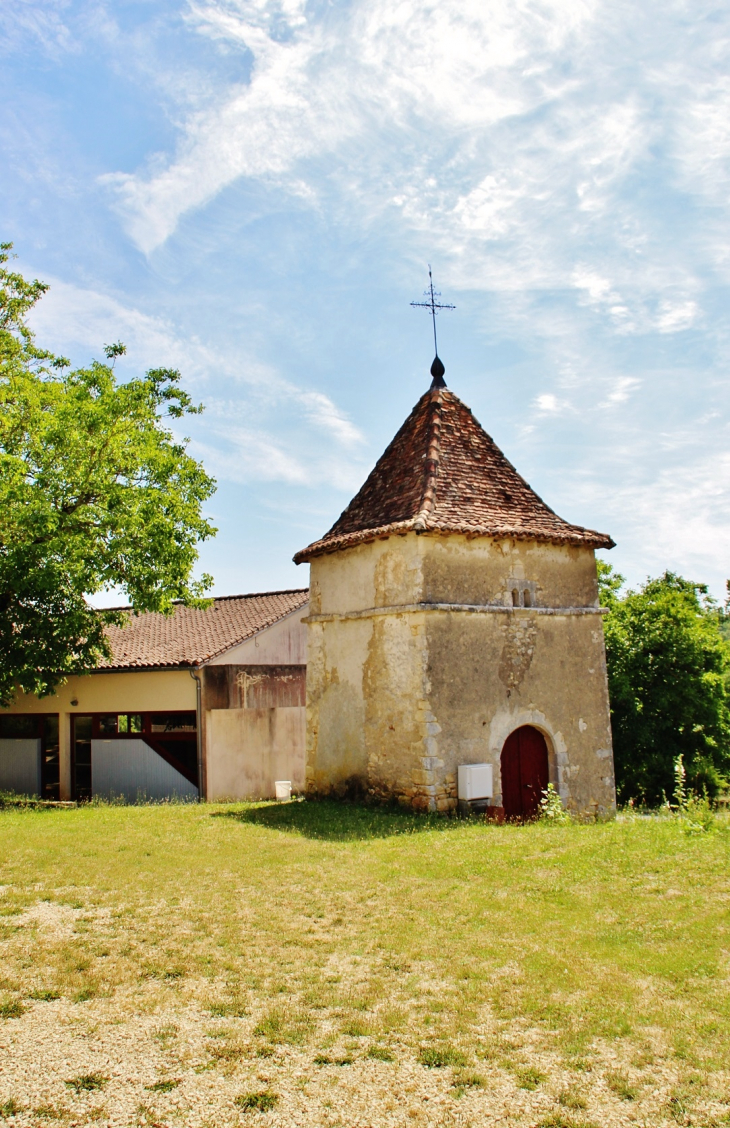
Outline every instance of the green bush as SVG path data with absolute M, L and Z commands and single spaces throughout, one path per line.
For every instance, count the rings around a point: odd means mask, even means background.
M 539 806 L 539 813 L 538 818 L 540 822 L 552 825 L 564 825 L 571 822 L 570 814 L 564 807 L 561 799 L 553 784 L 549 783 L 547 789 L 543 791 Z

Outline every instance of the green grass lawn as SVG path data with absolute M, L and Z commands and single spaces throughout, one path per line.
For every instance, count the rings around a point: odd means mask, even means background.
M 14 1124 L 214 1125 L 255 1124 L 369 1126 L 422 1124 L 535 1126 L 730 1124 L 729 861 L 730 826 L 721 820 L 715 834 L 688 836 L 674 820 L 645 818 L 594 825 L 504 827 L 310 802 L 281 805 L 104 807 L 0 812 L 0 1118 Z

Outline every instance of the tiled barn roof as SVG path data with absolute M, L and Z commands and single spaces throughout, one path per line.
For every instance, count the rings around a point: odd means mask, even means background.
M 555 514 L 525 482 L 461 400 L 447 388 L 433 388 L 421 398 L 357 494 L 326 536 L 297 553 L 294 559 L 297 563 L 365 541 L 411 531 L 448 533 L 533 540 L 608 548 L 614 546 L 610 536 L 570 524 Z
M 202 610 L 178 605 L 171 616 L 150 612 L 131 616 L 127 625 L 121 628 L 112 626 L 107 629 L 114 657 L 101 666 L 105 669 L 134 669 L 193 667 L 217 656 L 306 604 L 309 594 L 307 588 L 285 591 L 216 598 L 209 608 Z

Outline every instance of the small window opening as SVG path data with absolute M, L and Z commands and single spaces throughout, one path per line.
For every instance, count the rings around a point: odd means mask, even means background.
M 516 607 L 520 606 L 520 594 L 517 588 L 512 590 L 512 606 Z
M 128 714 L 130 715 L 118 715 L 118 733 L 133 734 L 142 732 L 142 719 L 141 715 Z
M 529 590 L 525 589 L 523 593 L 524 605 L 526 607 L 531 607 L 531 596 Z
M 196 732 L 196 713 L 167 713 L 158 715 L 154 714 L 151 717 L 151 724 L 150 728 L 152 733 Z

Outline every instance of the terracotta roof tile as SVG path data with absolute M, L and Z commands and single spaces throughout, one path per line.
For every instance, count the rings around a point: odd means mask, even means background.
M 327 534 L 294 556 L 297 563 L 368 540 L 408 531 L 452 533 L 533 540 L 610 548 L 614 544 L 609 536 L 568 523 L 554 513 L 526 483 L 460 399 L 447 388 L 435 388 L 421 398 L 357 494 Z
M 202 610 L 178 605 L 171 616 L 155 613 L 133 614 L 125 628 L 109 627 L 107 632 L 113 651 L 113 659 L 103 664 L 103 669 L 147 669 L 157 667 L 194 667 L 217 656 L 306 604 L 309 596 L 307 588 L 285 591 L 216 598 L 209 608 Z

